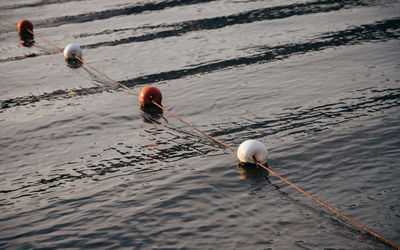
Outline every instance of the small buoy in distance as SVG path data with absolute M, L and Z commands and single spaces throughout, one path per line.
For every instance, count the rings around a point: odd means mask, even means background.
M 142 88 L 140 92 L 139 93 L 139 100 L 141 104 L 142 105 L 146 105 L 153 104 L 153 101 L 161 105 L 162 100 L 162 96 L 161 92 L 158 88 L 151 86 L 147 86 L 143 88 Z
M 261 142 L 257 140 L 245 140 L 239 147 L 237 151 L 237 155 L 238 159 L 241 163 L 246 163 L 255 164 L 259 163 L 263 164 L 267 163 L 268 157 L 268 151 L 262 142 Z
M 23 19 L 18 23 L 17 28 L 18 28 L 18 32 L 21 34 L 24 33 L 28 33 L 30 34 L 28 30 L 33 31 L 33 25 L 30 21 Z
M 64 49 L 64 55 L 65 59 L 75 59 L 75 56 L 82 58 L 82 52 L 81 48 L 77 45 L 72 43 L 72 44 L 67 45 Z
M 29 21 L 24 19 L 20 21 L 17 26 L 20 40 L 26 43 L 29 45 L 33 44 L 33 34 L 31 33 L 33 30 L 33 24 Z M 29 47 L 28 45 L 27 47 Z

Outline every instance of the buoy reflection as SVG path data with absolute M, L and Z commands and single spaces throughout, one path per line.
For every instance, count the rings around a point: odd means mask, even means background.
M 28 47 L 32 47 L 34 44 L 35 43 L 34 38 L 32 34 L 27 32 L 19 32 L 20 44 L 21 46 Z
M 257 165 L 245 163 L 239 163 L 238 166 L 237 172 L 238 172 L 240 176 L 238 177 L 241 179 L 250 179 L 255 180 L 253 179 L 267 178 L 268 174 L 268 172 L 264 169 L 260 167 Z
M 142 121 L 145 123 L 156 123 L 160 124 L 161 122 L 157 121 L 161 118 L 162 118 L 163 110 L 157 106 L 153 104 L 149 104 L 145 105 L 141 105 L 140 108 L 140 113 L 142 117 Z
M 72 59 L 67 59 L 65 60 L 65 64 L 69 67 L 74 69 L 79 68 L 83 65 L 82 62 L 74 58 Z

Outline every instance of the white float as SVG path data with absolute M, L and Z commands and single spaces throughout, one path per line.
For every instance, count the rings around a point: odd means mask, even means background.
M 239 147 L 237 151 L 237 155 L 238 159 L 241 163 L 246 163 L 257 164 L 257 162 L 263 164 L 267 163 L 268 157 L 268 151 L 262 142 L 261 142 L 257 140 L 245 140 Z
M 64 55 L 65 59 L 74 59 L 76 55 L 77 56 L 80 58 L 82 58 L 82 51 L 80 47 L 78 45 L 74 44 L 68 44 L 64 49 Z

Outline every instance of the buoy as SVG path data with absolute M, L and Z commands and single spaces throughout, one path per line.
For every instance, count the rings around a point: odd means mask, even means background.
M 64 49 L 64 55 L 65 59 L 76 59 L 75 56 L 82 58 L 82 52 L 81 48 L 77 45 L 72 43 L 72 44 L 67 45 Z
M 18 31 L 20 34 L 24 33 L 28 33 L 30 34 L 30 32 L 28 32 L 28 30 L 33 31 L 33 25 L 30 21 L 23 19 L 18 23 L 17 29 L 18 27 Z
M 267 162 L 268 158 L 268 151 L 262 142 L 261 142 L 257 140 L 245 140 L 239 147 L 237 151 L 237 156 L 240 162 L 242 163 L 246 163 L 257 164 L 257 162 L 264 164 Z
M 142 105 L 154 104 L 153 103 L 154 100 L 156 103 L 161 105 L 162 97 L 161 91 L 157 88 L 152 86 L 147 86 L 143 88 L 142 88 L 140 92 L 139 93 L 139 100 Z
M 18 30 L 19 37 L 22 42 L 24 42 L 23 45 L 28 47 L 34 43 L 33 38 L 33 34 L 31 33 L 33 31 L 33 24 L 29 21 L 24 19 L 20 21 L 17 26 Z M 30 32 L 28 31 L 32 31 Z

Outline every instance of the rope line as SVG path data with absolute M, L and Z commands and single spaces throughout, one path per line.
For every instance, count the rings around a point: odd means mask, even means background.
M 314 196 L 308 193 L 297 186 L 288 180 L 279 175 L 264 165 L 258 162 L 257 161 L 257 165 L 260 166 L 286 183 L 313 200 L 327 208 L 333 212 L 339 215 L 348 221 L 359 227 L 363 229 L 372 235 L 378 238 L 388 244 L 398 249 L 400 249 L 400 247 L 394 243 L 386 239 L 378 234 L 367 228 L 362 225 L 354 220 L 343 214 L 337 210 L 325 203 L 318 199 Z
M 168 110 L 164 107 L 153 100 L 152 102 L 157 106 L 166 112 L 174 117 L 181 122 L 185 124 L 201 134 L 212 140 L 221 145 L 229 149 L 234 152 L 236 152 L 238 151 L 234 148 L 226 144 L 211 136 L 196 127 L 188 122 L 184 120 Z
M 276 173 L 272 170 L 261 163 L 257 162 L 257 165 L 263 168 L 286 183 L 292 187 L 326 208 L 340 216 L 354 225 L 355 225 L 381 240 L 395 248 L 400 250 L 400 246 L 399 246 L 376 233 L 369 229 L 352 219 L 343 214 L 329 205 L 316 198 L 316 197 L 308 193 L 299 187 L 283 177 Z M 152 103 L 172 116 L 181 122 L 185 124 L 201 134 L 206 137 L 228 149 L 233 152 L 237 152 L 236 149 L 209 135 L 200 129 L 176 115 L 164 107 L 153 100 Z M 132 89 L 121 83 L 113 79 L 106 74 L 92 66 L 81 58 L 75 55 L 74 57 L 81 62 L 87 66 L 107 79 L 111 81 L 117 85 L 128 90 L 137 95 L 139 94 L 136 90 Z M 48 40 L 43 38 L 36 33 L 28 29 L 27 31 L 42 40 L 49 44 L 55 48 L 63 52 L 64 50 Z M 16 26 L 18 25 L 8 20 L 4 20 L 7 22 Z
M 107 79 L 111 81 L 115 84 L 121 87 L 133 92 L 134 94 L 139 95 L 137 91 L 126 86 L 127 85 L 122 84 L 115 80 L 111 78 L 107 75 L 94 67 L 90 64 L 85 61 L 81 58 L 75 55 L 74 57 L 81 62 L 96 72 L 103 76 Z
M 0 19 L 1 20 L 10 24 L 11 25 L 18 27 L 18 24 L 11 21 L 7 19 L 1 18 Z
M 28 29 L 27 30 L 28 32 L 37 37 L 45 42 L 49 44 L 55 48 L 62 52 L 64 51 L 63 48 L 61 48 L 56 45 L 48 40 L 43 38 L 36 33 Z
M 107 79 L 111 81 L 115 84 L 126 89 L 130 91 L 133 91 L 137 96 L 138 94 L 138 92 L 118 82 L 111 78 L 107 75 L 94 67 L 82 59 L 75 55 L 73 56 L 82 63 L 84 64 Z M 64 50 L 64 49 L 60 47 L 48 40 L 42 37 L 33 31 L 29 29 L 26 29 L 29 33 L 35 36 L 43 41 L 47 43 L 61 52 L 65 51 Z M 18 27 L 18 24 L 15 23 L 5 19 L 2 19 L 10 24 L 15 26 Z
M 79 61 L 87 66 L 107 79 L 111 81 L 115 84 L 130 91 L 133 91 L 137 96 L 138 94 L 138 92 L 118 82 L 111 78 L 107 75 L 101 71 L 97 69 L 93 66 L 85 61 L 81 58 L 75 55 L 74 54 L 74 58 L 75 58 Z M 27 30 L 28 32 L 42 40 L 60 51 L 63 52 L 64 50 L 65 49 L 61 48 L 48 40 L 40 36 L 36 33 L 28 29 Z

